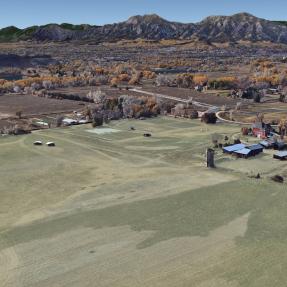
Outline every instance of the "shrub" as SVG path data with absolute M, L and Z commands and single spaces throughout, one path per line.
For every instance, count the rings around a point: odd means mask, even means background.
M 201 121 L 207 124 L 216 124 L 217 120 L 216 114 L 214 113 L 206 113 L 202 116 Z
M 199 116 L 198 112 L 195 110 L 191 112 L 190 118 L 193 119 L 197 119 Z
M 279 175 L 276 175 L 271 178 L 274 182 L 283 183 L 284 182 L 284 178 L 283 177 Z

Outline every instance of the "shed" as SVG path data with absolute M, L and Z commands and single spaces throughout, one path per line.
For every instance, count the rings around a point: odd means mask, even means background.
M 275 148 L 277 150 L 282 150 L 286 148 L 286 143 L 283 141 L 280 141 L 276 142 L 274 149 Z
M 248 146 L 247 149 L 248 149 L 252 152 L 251 153 L 250 155 L 252 156 L 256 156 L 258 154 L 263 152 L 263 146 L 259 144 L 253 144 L 255 145 Z
M 280 160 L 287 160 L 287 151 L 281 151 L 277 152 L 276 154 L 274 154 L 273 158 Z
M 236 151 L 244 149 L 247 146 L 243 144 L 236 144 L 234 145 L 228 146 L 223 148 L 223 152 L 226 153 L 232 154 L 233 153 Z
M 56 146 L 54 142 L 48 142 L 45 144 L 49 147 L 55 147 Z
M 262 147 L 263 145 L 263 148 L 268 149 L 273 148 L 275 143 L 273 142 L 275 141 L 271 141 L 266 140 L 262 141 L 259 143 Z
M 248 158 L 252 155 L 252 151 L 251 150 L 247 148 L 243 148 L 243 149 L 235 151 L 234 154 L 236 154 L 238 157 L 243 158 Z

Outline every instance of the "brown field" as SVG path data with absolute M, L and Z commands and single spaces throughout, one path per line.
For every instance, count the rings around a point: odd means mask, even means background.
M 264 115 L 264 120 L 267 122 L 277 121 L 278 122 L 283 118 L 287 118 L 287 103 L 282 103 L 278 101 L 278 96 L 269 96 L 266 102 L 258 103 L 254 103 L 250 102 L 249 104 L 244 105 L 244 106 L 241 111 L 234 113 L 234 120 L 249 123 L 255 122 L 253 121 L 256 120 L 257 114 L 260 113 Z
M 74 110 L 81 109 L 83 105 L 76 101 L 69 101 L 49 99 L 31 96 L 29 95 L 6 95 L 0 96 L 0 118 L 4 119 L 12 117 L 15 117 L 15 113 L 18 111 L 22 111 L 23 117 L 27 116 L 29 117 L 35 115 L 49 114 L 53 113 L 54 114 L 66 112 L 70 112 Z
M 12 123 L 6 120 L 0 120 L 0 129 L 6 127 L 8 127 L 12 125 Z
M 157 93 L 171 96 L 186 99 L 188 99 L 192 97 L 194 100 L 212 105 L 220 106 L 223 105 L 232 106 L 236 104 L 237 100 L 223 96 L 217 96 L 216 94 L 212 93 L 200 93 L 190 89 L 186 89 L 165 87 L 145 87 L 142 89 L 149 91 Z
M 221 94 L 228 93 L 228 91 L 219 91 L 216 93 L 212 91 L 206 93 L 198 92 L 192 89 L 188 89 L 171 87 L 157 87 L 147 84 L 138 89 L 150 92 L 175 97 L 181 99 L 188 99 L 193 98 L 193 100 L 211 105 L 214 105 L 220 107 L 223 105 L 227 105 L 228 107 L 232 107 L 239 101 Z M 117 88 L 112 88 L 108 86 L 102 86 L 98 87 L 83 87 L 63 88 L 55 90 L 51 93 L 57 94 L 70 95 L 78 95 L 84 98 L 90 90 L 95 90 L 99 89 L 107 95 L 113 97 L 118 97 L 123 95 L 138 96 L 142 94 L 128 90 L 127 90 L 125 86 Z M 220 96 L 217 95 L 220 94 Z

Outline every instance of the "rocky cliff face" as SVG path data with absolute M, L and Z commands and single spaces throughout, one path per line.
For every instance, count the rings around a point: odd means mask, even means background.
M 195 34 L 199 37 L 207 39 L 214 42 L 227 42 L 240 41 L 240 40 L 256 42 L 257 41 L 268 41 L 278 43 L 287 43 L 287 27 L 273 22 L 258 18 L 246 13 L 240 13 L 242 14 L 237 14 L 230 17 L 222 16 L 217 16 L 209 17 L 197 24 L 197 29 Z
M 205 40 L 212 42 L 263 41 L 267 41 L 287 44 L 287 26 L 283 24 L 265 20 L 246 13 L 242 13 L 231 16 L 211 16 L 196 24 L 186 24 L 168 21 L 156 15 L 134 16 L 124 22 L 109 25 L 97 26 L 82 25 L 77 28 L 70 29 L 71 24 L 63 25 L 58 25 L 54 24 L 38 27 L 31 34 L 29 38 L 40 41 L 56 41 L 79 40 L 112 41 L 123 39 L 131 40 L 139 38 L 152 40 L 171 39 L 191 39 L 195 38 Z

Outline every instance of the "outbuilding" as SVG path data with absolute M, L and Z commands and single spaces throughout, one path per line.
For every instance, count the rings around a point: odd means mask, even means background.
M 146 133 L 145 132 L 144 137 L 150 137 L 153 136 L 149 133 Z
M 249 149 L 251 152 L 250 156 L 255 156 L 263 152 L 263 146 L 259 144 L 253 144 L 255 145 L 248 146 L 247 149 Z
M 237 157 L 244 158 L 248 158 L 250 157 L 252 152 L 251 150 L 247 148 L 243 148 L 243 149 L 236 151 L 234 153 Z
M 75 119 L 66 118 L 64 119 L 63 119 L 62 123 L 67 126 L 76 125 L 78 124 L 78 121 L 74 120 Z
M 55 147 L 56 146 L 54 142 L 48 142 L 45 144 L 49 147 Z
M 223 152 L 225 153 L 232 154 L 236 151 L 238 151 L 243 149 L 247 146 L 243 144 L 236 144 L 234 145 L 228 146 L 223 148 Z
M 286 143 L 283 141 L 280 141 L 276 142 L 276 143 L 274 147 L 275 149 L 280 151 L 285 149 L 286 147 Z
M 260 145 L 264 147 L 262 148 L 269 149 L 274 148 L 275 144 L 276 143 L 272 140 L 265 140 L 263 141 L 262 142 L 261 140 Z
M 262 146 L 259 144 L 252 145 L 250 146 L 246 146 L 243 144 L 239 144 L 224 148 L 225 150 L 227 149 L 226 153 L 233 154 L 241 158 L 248 158 L 252 156 L 255 156 L 263 152 L 263 146 Z M 240 148 L 241 147 L 243 148 Z
M 287 160 L 287 151 L 281 151 L 277 152 L 276 154 L 274 154 L 273 158 L 280 160 Z

